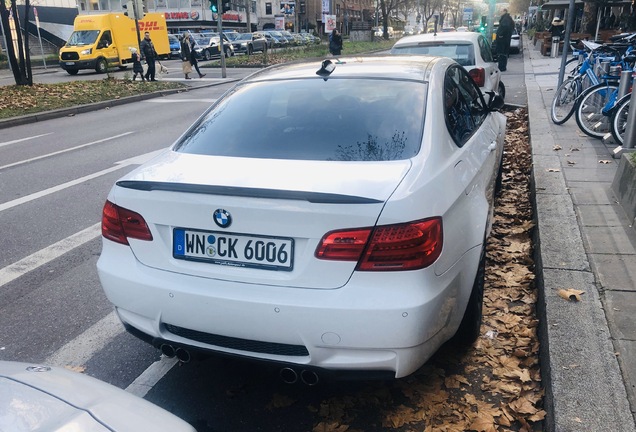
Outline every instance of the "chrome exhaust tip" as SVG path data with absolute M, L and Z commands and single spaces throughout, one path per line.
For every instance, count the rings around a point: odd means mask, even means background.
M 293 369 L 288 367 L 285 367 L 280 370 L 279 374 L 284 383 L 291 384 L 295 384 L 298 380 L 298 376 L 297 372 Z
M 171 345 L 167 344 L 162 344 L 160 347 L 162 354 L 169 358 L 171 358 L 175 357 L 175 350 Z
M 175 354 L 178 360 L 184 363 L 186 363 L 190 362 L 191 358 L 190 352 L 182 348 L 177 348 L 175 352 Z
M 313 386 L 319 383 L 319 377 L 317 373 L 313 371 L 309 370 L 302 370 L 300 376 L 303 383 L 309 386 Z

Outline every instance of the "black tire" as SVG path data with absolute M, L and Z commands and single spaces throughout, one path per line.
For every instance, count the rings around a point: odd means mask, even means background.
M 506 90 L 504 83 L 501 80 L 498 85 L 498 89 L 497 90 L 499 95 L 505 100 Z
M 617 83 L 601 83 L 588 89 L 581 94 L 576 103 L 575 118 L 580 129 L 589 136 L 596 138 L 601 138 L 611 130 L 610 120 L 609 116 L 603 114 L 603 110 L 613 94 L 618 88 Z
M 248 56 L 253 54 L 253 47 L 250 45 L 248 45 L 247 48 L 247 54 Z
M 611 118 L 611 129 L 612 135 L 617 144 L 622 146 L 624 143 L 625 134 L 627 125 L 627 120 L 629 116 L 629 112 L 631 93 L 621 99 L 617 104 Z
M 106 60 L 103 58 L 101 58 L 97 60 L 96 64 L 95 69 L 97 73 L 106 73 L 108 68 L 108 66 Z
M 212 57 L 208 49 L 203 51 L 203 56 L 204 60 L 209 61 L 211 58 Z
M 68 69 L 66 70 L 69 75 L 77 75 L 79 71 L 78 69 Z
M 229 47 L 224 47 L 224 52 L 225 58 L 228 58 L 232 56 L 233 54 L 230 49 Z
M 475 279 L 467 307 L 459 327 L 456 333 L 453 337 L 454 341 L 462 345 L 470 345 L 479 337 L 482 320 L 484 287 L 485 283 L 485 270 L 486 260 L 484 247 L 481 253 L 480 261 L 478 265 L 477 273 Z
M 118 66 L 119 70 L 125 70 L 129 67 L 126 65 L 122 65 Z
M 551 118 L 554 124 L 560 125 L 566 122 L 573 114 L 576 108 L 576 99 L 581 92 L 581 81 L 577 78 L 569 77 L 559 86 L 555 93 L 551 106 Z

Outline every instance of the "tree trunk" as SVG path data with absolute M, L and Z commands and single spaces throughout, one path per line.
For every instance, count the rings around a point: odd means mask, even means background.
M 2 19 L 2 23 L 4 30 L 6 34 L 7 47 L 7 52 L 8 60 L 10 64 L 14 79 L 17 85 L 22 85 L 18 62 L 17 61 L 13 43 L 12 42 L 12 37 L 10 29 L 9 12 L 5 5 L 4 0 L 0 0 L 0 19 Z
M 26 80 L 27 80 L 27 85 L 32 86 L 33 84 L 32 70 L 31 65 L 29 43 L 29 36 L 28 31 L 29 17 L 31 10 L 30 4 L 30 0 L 25 0 L 25 6 L 24 29 L 24 33 L 25 37 L 24 44 L 25 50 L 24 50 L 26 57 L 25 59 L 26 67 L 24 71 Z
M 595 37 L 596 33 L 596 23 L 598 7 L 595 2 L 589 2 L 585 1 L 584 4 L 583 14 L 581 23 L 581 27 L 584 33 L 588 33 Z

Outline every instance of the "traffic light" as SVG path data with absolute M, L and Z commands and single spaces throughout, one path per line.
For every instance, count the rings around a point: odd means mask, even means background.
M 130 17 L 130 18 L 134 18 L 134 10 L 133 1 L 128 1 L 126 4 L 122 5 L 124 11 L 124 15 Z
M 218 9 L 217 0 L 209 0 L 210 4 L 209 8 L 214 14 L 218 13 Z
M 232 9 L 231 5 L 231 1 L 225 0 L 223 0 L 222 7 L 222 12 L 224 13 Z
M 134 0 L 135 4 L 135 9 L 136 19 L 140 20 L 144 18 L 146 11 L 146 9 L 143 0 Z

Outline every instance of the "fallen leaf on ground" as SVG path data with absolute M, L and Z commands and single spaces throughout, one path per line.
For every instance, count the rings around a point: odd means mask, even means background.
M 553 148 L 554 151 L 562 150 L 562 147 L 559 145 L 555 145 Z
M 581 294 L 584 294 L 584 291 L 572 289 L 563 289 L 559 290 L 558 295 L 563 298 L 570 301 L 581 301 Z
M 602 164 L 611 164 L 611 161 L 609 160 L 599 160 L 599 163 Z
M 556 168 L 551 168 L 547 169 L 547 172 L 560 172 L 560 169 Z

